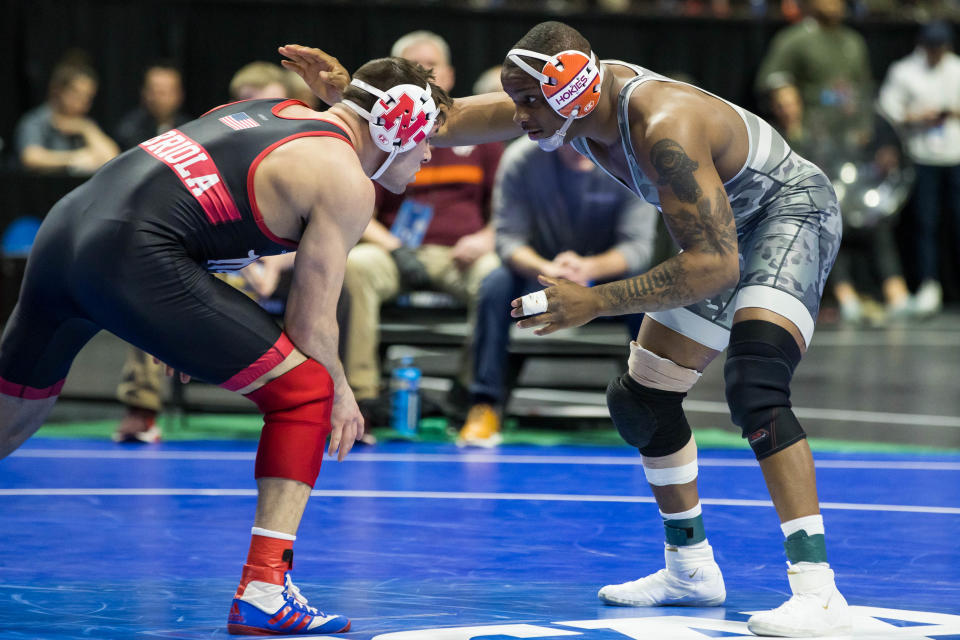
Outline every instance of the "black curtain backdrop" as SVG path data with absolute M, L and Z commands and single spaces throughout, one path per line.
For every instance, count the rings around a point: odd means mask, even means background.
M 279 61 L 276 46 L 291 42 L 319 46 L 333 53 L 351 70 L 371 58 L 387 55 L 394 39 L 414 29 L 430 29 L 448 40 L 458 77 L 454 95 L 466 95 L 477 76 L 487 68 L 500 63 L 507 49 L 538 21 L 559 18 L 581 30 L 601 57 L 621 58 L 667 74 L 685 73 L 701 86 L 748 108 L 758 107 L 751 89 L 755 71 L 770 39 L 783 23 L 770 21 L 691 19 L 591 13 L 559 16 L 527 11 L 483 11 L 417 4 L 288 0 L 0 0 L 0 81 L 5 97 L 0 103 L 0 137 L 9 141 L 18 116 L 44 100 L 49 74 L 56 63 L 70 48 L 86 51 L 102 79 L 93 114 L 108 133 L 121 114 L 136 105 L 143 68 L 158 57 L 175 61 L 184 69 L 188 112 L 196 116 L 226 100 L 230 76 L 242 65 L 255 60 Z M 853 25 L 867 36 L 876 82 L 881 81 L 889 63 L 912 50 L 916 26 L 897 23 L 865 23 Z

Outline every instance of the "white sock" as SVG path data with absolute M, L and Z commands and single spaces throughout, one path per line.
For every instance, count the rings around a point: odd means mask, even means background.
M 785 538 L 799 531 L 803 530 L 809 536 L 825 533 L 824 525 L 822 515 L 812 515 L 791 520 L 784 522 L 780 525 Z
M 296 541 L 296 536 L 294 535 L 253 526 L 251 530 L 252 535 L 253 535 L 291 541 Z
M 666 520 L 671 520 L 690 519 L 702 515 L 702 507 L 700 501 L 692 508 L 686 511 L 675 513 L 664 513 L 663 511 L 659 511 L 661 517 Z

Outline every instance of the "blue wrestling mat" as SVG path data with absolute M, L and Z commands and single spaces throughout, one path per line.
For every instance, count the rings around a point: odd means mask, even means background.
M 635 579 L 663 567 L 662 527 L 637 455 L 627 448 L 502 448 L 489 452 L 463 452 L 451 446 L 391 443 L 353 451 L 344 463 L 326 460 L 299 533 L 293 577 L 313 606 L 350 616 L 354 629 L 340 638 L 390 640 L 502 640 L 512 638 L 607 640 L 657 640 L 752 637 L 746 629 L 747 612 L 778 606 L 788 594 L 781 533 L 758 466 L 749 451 L 700 451 L 700 483 L 706 529 L 727 583 L 727 605 L 710 609 L 640 609 L 605 607 L 595 597 L 599 586 Z M 135 448 L 99 442 L 49 439 L 30 441 L 0 466 L 0 639 L 228 638 L 224 623 L 247 549 L 254 510 L 253 442 L 181 443 Z M 856 638 L 960 640 L 960 456 L 816 453 L 829 556 L 841 590 L 856 609 Z

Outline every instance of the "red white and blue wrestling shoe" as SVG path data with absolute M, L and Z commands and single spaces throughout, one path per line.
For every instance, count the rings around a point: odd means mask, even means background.
M 283 585 L 256 579 L 260 577 L 269 579 L 268 575 L 256 576 L 248 564 L 244 572 L 244 578 L 231 605 L 227 627 L 229 633 L 240 635 L 316 635 L 342 633 L 350 630 L 351 622 L 344 616 L 323 613 L 309 606 L 287 572 L 283 572 Z M 274 573 L 268 570 L 264 574 Z

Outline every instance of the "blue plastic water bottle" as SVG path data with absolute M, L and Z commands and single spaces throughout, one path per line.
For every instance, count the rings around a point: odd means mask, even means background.
M 406 356 L 401 359 L 401 365 L 393 370 L 391 378 L 391 425 L 396 432 L 405 436 L 412 436 L 416 434 L 420 413 L 419 389 L 421 370 L 413 365 L 413 357 Z

